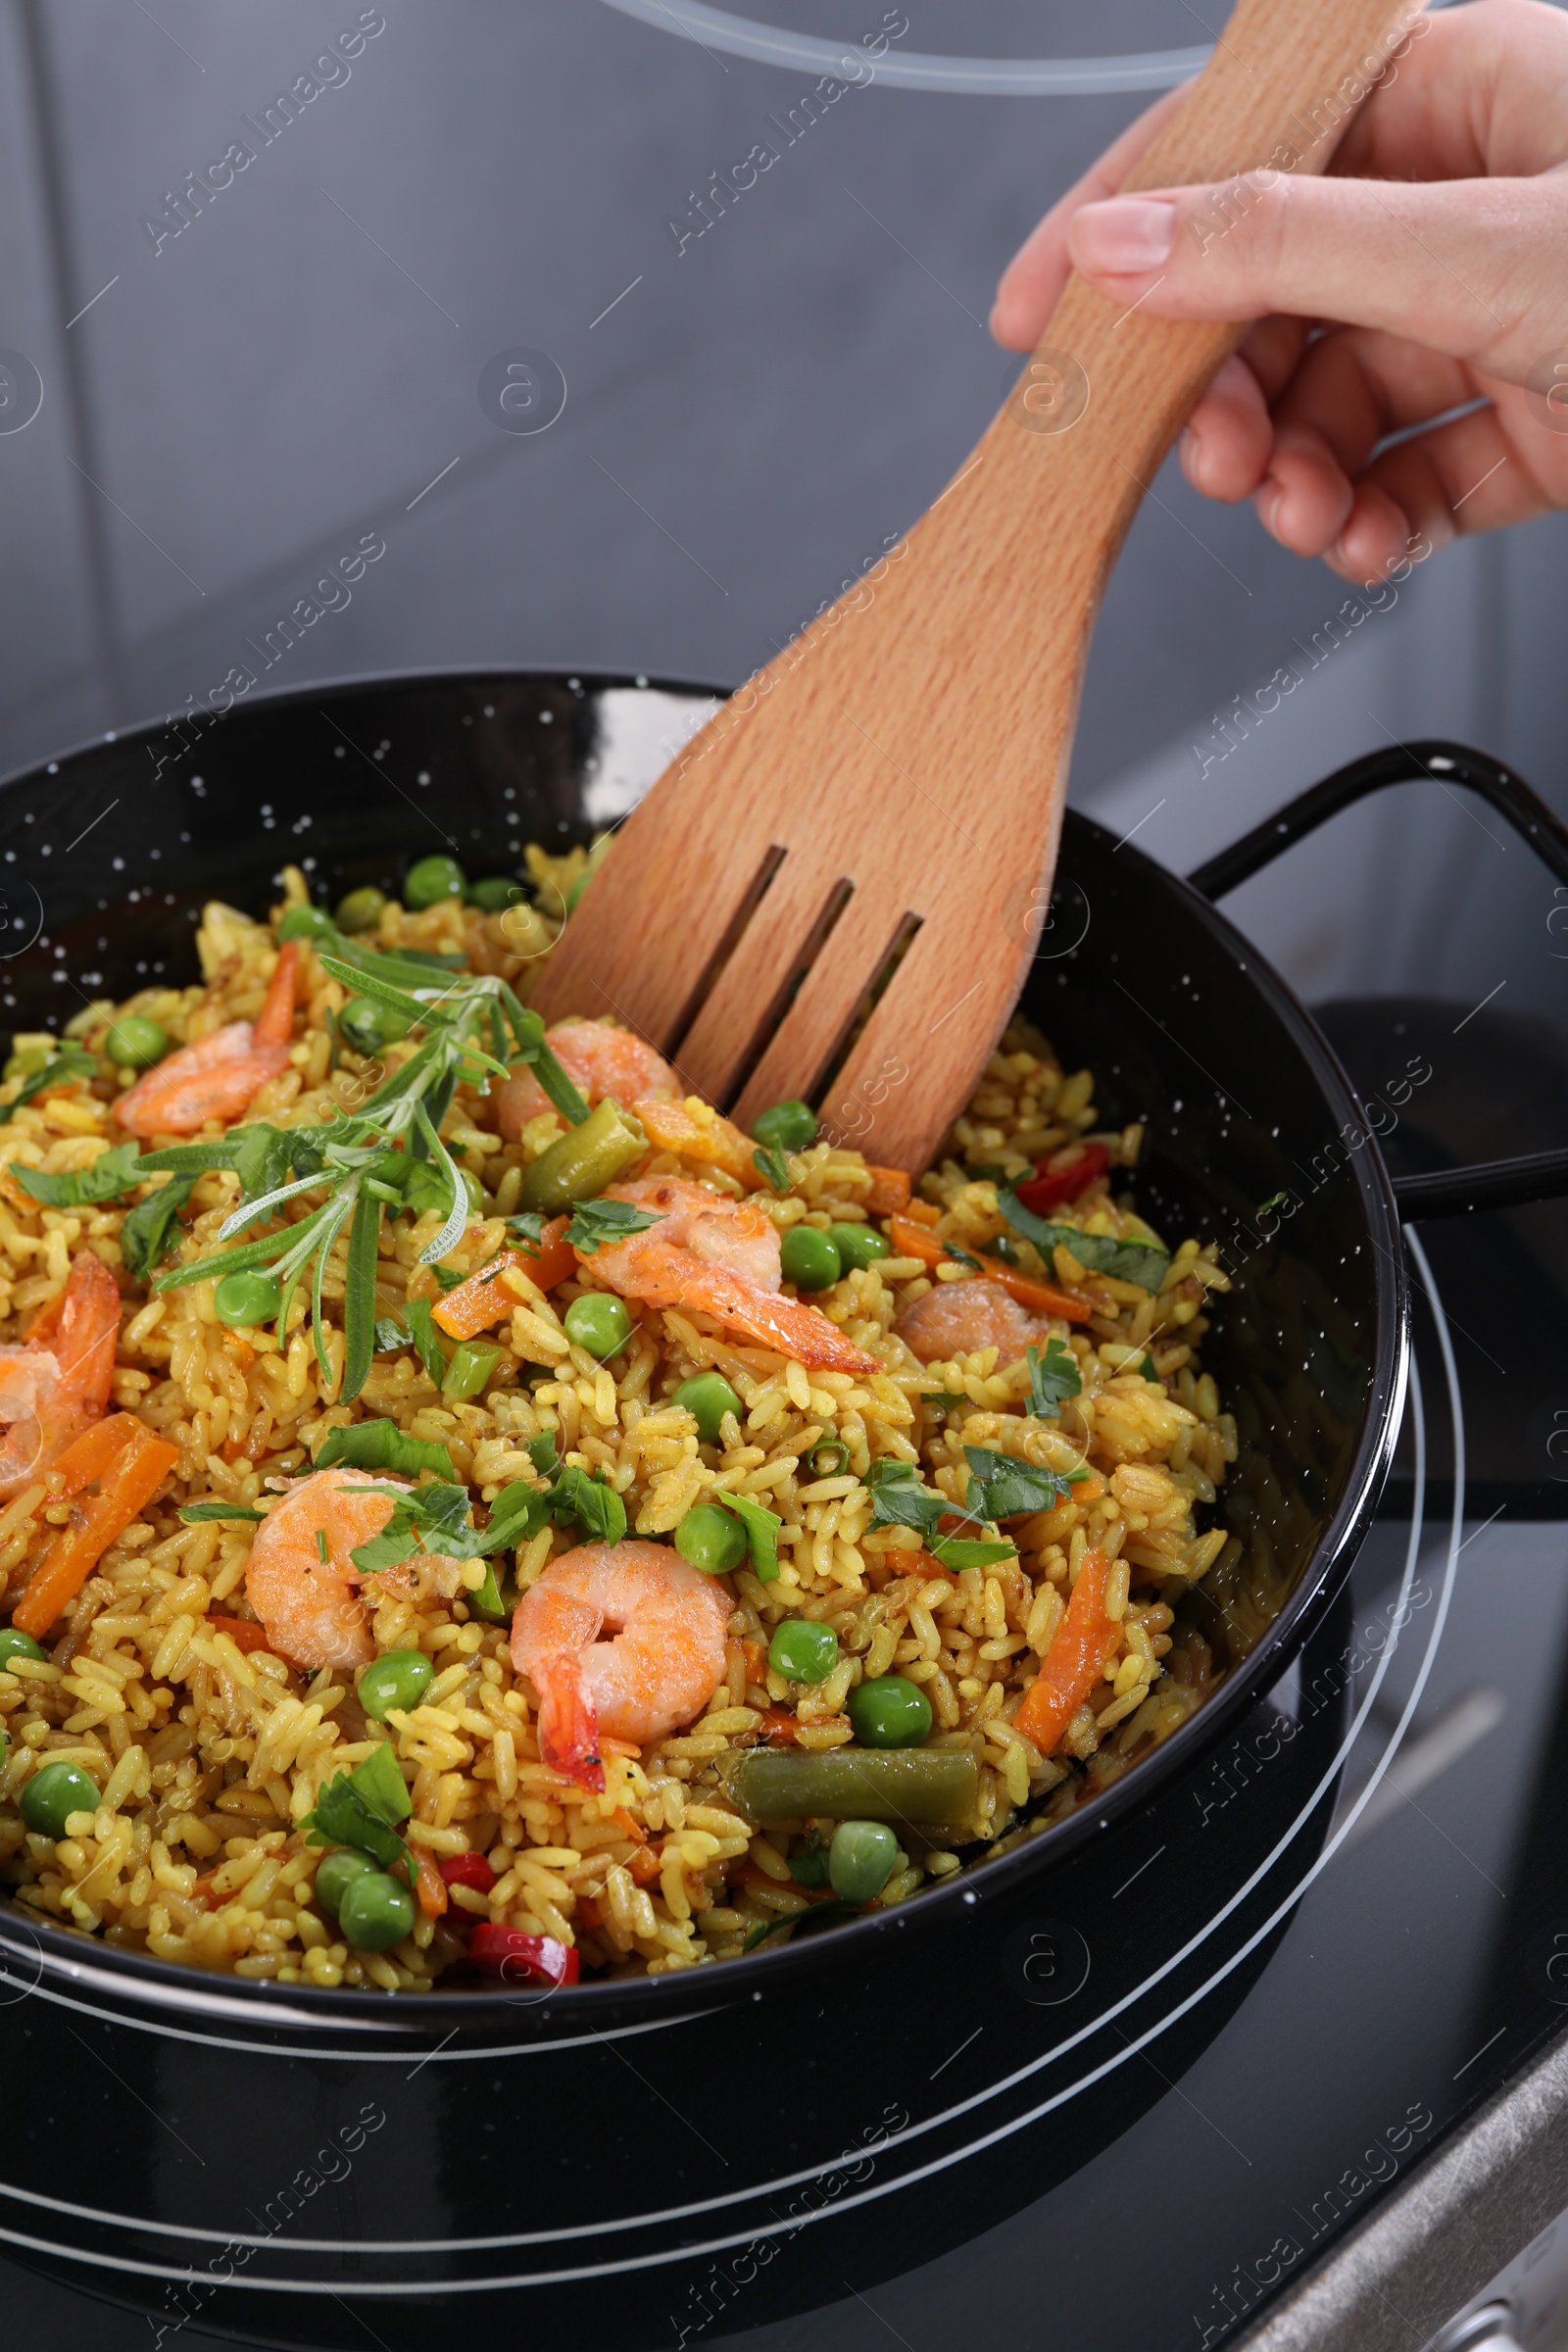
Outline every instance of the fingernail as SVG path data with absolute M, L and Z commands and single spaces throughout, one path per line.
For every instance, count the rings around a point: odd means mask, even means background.
M 1169 259 L 1175 238 L 1176 209 L 1172 203 L 1135 198 L 1117 198 L 1081 207 L 1071 220 L 1068 244 L 1077 267 L 1093 273 L 1127 274 L 1159 268 Z

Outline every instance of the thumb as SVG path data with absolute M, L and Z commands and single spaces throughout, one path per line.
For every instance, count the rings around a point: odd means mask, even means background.
M 1387 331 L 1504 375 L 1523 375 L 1551 338 L 1568 341 L 1568 302 L 1561 292 L 1568 250 L 1568 181 L 1557 178 L 1413 183 L 1305 177 L 1265 171 L 1228 182 L 1120 197 L 1079 208 L 1068 226 L 1068 252 L 1081 274 L 1111 299 L 1173 318 L 1242 320 L 1282 313 Z

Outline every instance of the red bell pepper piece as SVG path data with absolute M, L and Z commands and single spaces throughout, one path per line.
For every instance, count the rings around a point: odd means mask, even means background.
M 1092 1142 L 1084 1146 L 1080 1157 L 1068 1165 L 1052 1170 L 1046 1163 L 1039 1163 L 1035 1177 L 1016 1187 L 1017 1197 L 1022 1205 L 1036 1214 L 1047 1216 L 1054 1209 L 1075 1199 L 1109 1167 L 1109 1152 L 1103 1144 Z
M 469 1957 L 483 1973 L 509 1984 L 537 1984 L 559 1986 L 579 1982 L 579 1954 L 554 1937 L 537 1936 L 502 1925 L 478 1923 L 469 1937 Z
M 473 1852 L 441 1858 L 436 1866 L 443 1881 L 447 1886 L 461 1885 L 484 1895 L 488 1895 L 497 1883 L 497 1876 L 483 1855 Z

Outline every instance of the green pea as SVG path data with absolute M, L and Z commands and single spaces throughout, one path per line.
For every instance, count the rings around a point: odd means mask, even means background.
M 170 1052 L 172 1043 L 168 1033 L 160 1023 L 142 1016 L 128 1015 L 114 1024 L 105 1039 L 104 1052 L 116 1067 L 146 1068 L 162 1060 Z
M 730 1572 L 746 1560 L 748 1548 L 745 1531 L 738 1517 L 720 1505 L 702 1502 L 687 1513 L 676 1528 L 673 1544 L 682 1557 L 705 1574 L 718 1575 Z
M 829 1234 L 816 1227 L 803 1224 L 792 1227 L 784 1237 L 781 1247 L 781 1266 L 784 1277 L 794 1283 L 799 1292 L 815 1292 L 828 1288 L 840 1279 L 842 1268 L 840 1252 Z
M 623 1300 L 617 1296 L 602 1293 L 588 1293 L 577 1298 L 566 1308 L 564 1320 L 567 1338 L 590 1354 L 602 1360 L 617 1353 L 627 1343 L 633 1327 L 631 1315 Z
M 768 1651 L 768 1662 L 773 1671 L 789 1682 L 815 1684 L 825 1680 L 839 1660 L 839 1645 L 831 1627 L 806 1619 L 788 1619 L 779 1624 L 772 1635 Z
M 97 1812 L 100 1790 L 90 1775 L 76 1764 L 62 1760 L 43 1765 L 24 1786 L 19 1805 L 24 1826 L 32 1833 L 57 1839 L 65 1836 L 68 1817 L 78 1812 Z
M 837 1248 L 845 1271 L 863 1269 L 875 1261 L 891 1255 L 891 1244 L 870 1225 L 839 1223 L 827 1228 L 828 1238 Z
M 403 897 L 406 906 L 416 909 L 427 907 L 449 898 L 461 898 L 466 887 L 466 875 L 455 858 L 444 855 L 433 855 L 416 862 L 409 870 L 404 883 Z
M 21 1657 L 35 1660 L 43 1660 L 46 1654 L 40 1644 L 31 1637 L 15 1626 L 0 1627 L 0 1671 L 7 1671 L 13 1659 Z
M 705 1444 L 716 1445 L 719 1441 L 721 1424 L 725 1414 L 732 1414 L 739 1423 L 744 1408 L 740 1396 L 720 1374 L 710 1372 L 684 1381 L 674 1393 L 672 1402 L 694 1413 L 700 1437 Z
M 315 1898 L 319 1909 L 335 1919 L 348 1887 L 354 1881 L 376 1868 L 373 1858 L 356 1847 L 334 1848 L 323 1857 L 318 1869 L 314 1885 Z
M 356 1950 L 380 1951 L 406 1938 L 415 1923 L 415 1903 L 410 1891 L 389 1874 L 372 1870 L 352 1877 L 341 1897 L 338 1918 L 345 1939 Z
M 362 1670 L 357 1685 L 358 1697 L 367 1715 L 375 1720 L 383 1720 L 391 1709 L 410 1710 L 416 1706 L 432 1679 L 434 1670 L 430 1657 L 418 1649 L 405 1648 L 386 1651 Z
M 480 1394 L 504 1351 L 499 1345 L 469 1340 L 459 1343 L 454 1349 L 441 1385 L 443 1396 L 449 1400 L 467 1401 Z
M 902 1676 L 887 1675 L 861 1682 L 848 1696 L 847 1711 L 858 1741 L 866 1748 L 887 1749 L 920 1746 L 929 1735 L 933 1719 L 931 1703 L 920 1687 Z
M 331 917 L 325 909 L 308 904 L 292 906 L 285 910 L 276 925 L 276 938 L 279 945 L 295 940 L 318 938 L 335 928 Z
M 511 905 L 524 900 L 527 895 L 521 884 L 511 876 L 489 876 L 472 883 L 466 893 L 467 902 L 486 912 L 501 912 Z
M 369 998 L 357 997 L 350 1000 L 336 1016 L 339 1035 L 350 1049 L 363 1056 L 373 1056 L 386 1045 L 406 1037 L 410 1027 L 408 1019 L 395 1009 Z
M 829 1879 L 835 1892 L 848 1903 L 865 1903 L 881 1892 L 892 1873 L 899 1852 L 896 1832 L 884 1823 L 873 1821 L 844 1821 L 835 1831 L 829 1851 Z
M 808 1103 L 798 1099 L 791 1099 L 767 1108 L 753 1123 L 752 1134 L 757 1142 L 769 1146 L 777 1145 L 788 1151 L 804 1151 L 815 1140 L 817 1129 L 816 1115 Z
M 254 1270 L 239 1270 L 224 1276 L 218 1285 L 214 1297 L 215 1310 L 220 1321 L 232 1328 L 246 1328 L 260 1326 L 275 1320 L 281 1306 L 281 1288 L 275 1276 Z
M 378 928 L 382 911 L 388 903 L 385 893 L 373 886 L 362 886 L 346 894 L 340 901 L 336 909 L 336 921 L 339 929 L 348 934 L 366 933 Z

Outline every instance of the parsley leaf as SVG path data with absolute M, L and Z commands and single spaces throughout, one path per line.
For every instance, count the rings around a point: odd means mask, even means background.
M 302 1819 L 311 1845 L 349 1845 L 368 1853 L 388 1871 L 401 1869 L 411 1888 L 416 1877 L 415 1862 L 393 1825 L 410 1817 L 412 1805 L 389 1740 L 379 1744 L 372 1755 L 353 1771 L 336 1775 L 320 1791 L 315 1808 Z
M 709 1498 L 730 1508 L 740 1519 L 746 1534 L 752 1571 L 760 1583 L 765 1584 L 775 1580 L 781 1573 L 777 1555 L 777 1538 L 783 1523 L 781 1518 L 752 1497 L 717 1488 Z
M 581 1253 L 591 1256 L 603 1244 L 618 1242 L 662 1220 L 659 1214 L 643 1210 L 629 1202 L 612 1200 L 595 1200 L 576 1204 L 564 1238 Z
M 14 1100 L 9 1103 L 0 1105 L 0 1125 L 9 1122 L 16 1112 L 47 1088 L 71 1080 L 90 1077 L 96 1074 L 97 1064 L 93 1056 L 74 1043 L 67 1042 L 42 1067 L 24 1077 Z
M 1170 1265 L 1170 1253 L 1156 1244 L 1089 1233 L 1070 1225 L 1043 1219 L 1023 1204 L 1011 1185 L 998 1191 L 998 1209 L 1012 1229 L 1034 1245 L 1050 1269 L 1054 1249 L 1064 1245 L 1085 1268 L 1157 1292 Z
M 932 1554 L 945 1566 L 957 1571 L 967 1567 L 984 1567 L 1016 1555 L 1015 1546 L 1009 1542 L 999 1540 L 970 1540 L 949 1537 L 940 1539 L 931 1546 Z
M 1043 1358 L 1036 1346 L 1027 1347 L 1025 1353 L 1029 1376 L 1029 1412 L 1036 1417 L 1055 1417 L 1065 1400 L 1080 1394 L 1082 1386 L 1081 1376 L 1074 1353 L 1059 1337 L 1053 1335 L 1047 1343 Z
M 543 1210 L 529 1210 L 511 1215 L 504 1220 L 508 1228 L 537 1250 L 542 1243 L 544 1226 L 547 1220 Z
M 621 1495 L 606 1482 L 573 1464 L 564 1467 L 549 1495 L 559 1524 L 564 1515 L 574 1519 L 591 1539 L 615 1544 L 624 1538 L 628 1520 Z
M 864 1482 L 873 1498 L 872 1526 L 901 1525 L 911 1527 L 928 1540 L 935 1537 L 941 1518 L 953 1508 L 946 1498 L 923 1487 L 915 1464 L 886 1456 L 872 1463 Z
M 188 1200 L 195 1177 L 170 1177 L 156 1192 L 125 1214 L 120 1233 L 122 1258 L 127 1272 L 136 1280 L 144 1280 L 183 1238 L 176 1216 Z
M 215 1499 L 185 1504 L 178 1509 L 177 1516 L 187 1524 L 218 1520 L 263 1522 L 269 1514 L 261 1508 Z
M 460 1271 L 441 1264 L 435 1264 L 430 1268 L 443 1293 L 450 1292 L 460 1286 L 467 1277 Z
M 24 1190 L 42 1204 L 59 1209 L 106 1201 L 123 1195 L 140 1180 L 138 1161 L 140 1146 L 134 1139 L 110 1148 L 88 1167 L 65 1173 L 50 1173 L 12 1162 L 9 1172 Z
M 996 1523 L 1052 1508 L 1070 1493 L 1072 1480 L 988 1447 L 966 1446 L 964 1450 L 972 1481 L 971 1494 L 985 1520 Z
M 414 1439 L 389 1418 L 373 1418 L 346 1427 L 333 1427 L 314 1459 L 314 1468 L 350 1467 L 417 1477 L 422 1471 L 432 1471 L 450 1481 L 455 1477 L 454 1465 L 445 1445 Z
M 786 1155 L 780 1146 L 756 1148 L 753 1154 L 754 1164 L 775 1194 L 783 1195 L 789 1191 L 792 1181 Z
M 404 1323 L 395 1318 L 377 1318 L 373 1327 L 373 1353 L 380 1354 L 409 1347 L 412 1343 L 412 1335 Z
M 1159 1377 L 1156 1364 L 1151 1353 L 1146 1352 L 1140 1361 L 1138 1368 L 1142 1377 L 1151 1382 L 1156 1382 Z
M 554 1433 L 544 1430 L 527 1443 L 526 1449 L 530 1460 L 541 1476 L 553 1479 L 560 1465 Z

